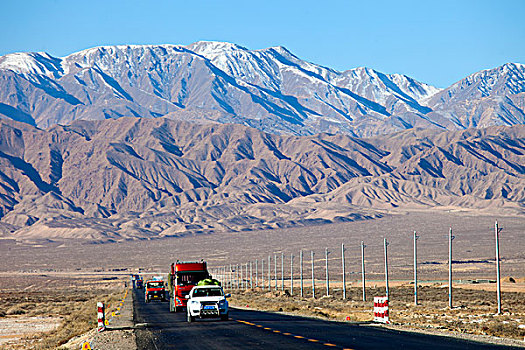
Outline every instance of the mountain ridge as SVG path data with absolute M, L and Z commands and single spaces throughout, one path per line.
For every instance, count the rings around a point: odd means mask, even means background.
M 280 134 L 311 135 L 321 132 L 340 133 L 362 137 L 386 134 L 414 127 L 430 127 L 454 130 L 480 126 L 521 124 L 525 122 L 525 100 L 524 65 L 510 64 L 476 73 L 444 89 L 438 89 L 402 74 L 385 74 L 372 69 L 359 67 L 342 72 L 302 60 L 283 47 L 277 46 L 253 51 L 235 44 L 218 42 L 198 42 L 188 45 L 126 45 L 94 47 L 60 58 L 44 53 L 14 53 L 0 57 L 0 117 L 26 122 L 44 128 L 58 124 L 68 124 L 77 119 L 97 120 L 126 116 L 152 118 L 167 116 L 171 118 L 201 122 L 244 124 L 267 132 Z M 484 96 L 469 88 L 471 80 L 488 90 Z
M 129 239 L 146 239 L 192 234 L 273 228 L 350 220 L 372 219 L 393 213 L 414 210 L 461 210 L 523 216 L 525 207 L 525 126 L 497 127 L 451 131 L 432 129 L 414 129 L 366 139 L 339 134 L 318 134 L 310 136 L 275 135 L 237 124 L 199 124 L 162 118 L 150 119 L 125 117 L 113 120 L 90 121 L 78 120 L 69 125 L 59 125 L 43 130 L 24 123 L 7 120 L 0 121 L 0 231 L 4 237 L 24 240 L 40 238 L 52 239 L 75 238 L 99 241 L 115 241 Z

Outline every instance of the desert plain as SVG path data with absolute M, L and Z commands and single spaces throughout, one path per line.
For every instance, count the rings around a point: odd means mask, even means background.
M 255 288 L 251 291 L 232 289 L 232 305 L 253 307 L 265 310 L 289 312 L 318 317 L 359 322 L 372 320 L 372 297 L 384 295 L 384 260 L 383 239 L 387 237 L 391 302 L 391 319 L 395 326 L 461 334 L 466 333 L 522 340 L 525 332 L 525 311 L 522 301 L 525 296 L 525 254 L 523 250 L 525 223 L 524 217 L 455 210 L 390 212 L 377 219 L 259 231 L 225 232 L 148 240 L 135 240 L 98 244 L 85 240 L 66 240 L 19 241 L 4 238 L 0 245 L 0 253 L 3 258 L 0 268 L 1 342 L 9 348 L 43 348 L 64 344 L 69 338 L 87 331 L 96 325 L 94 302 L 98 300 L 110 300 L 118 298 L 129 284 L 129 274 L 140 272 L 145 275 L 166 274 L 171 263 L 177 260 L 207 260 L 210 269 L 218 273 L 221 267 L 252 262 L 253 275 L 256 258 L 258 262 L 258 283 L 262 284 L 260 260 L 264 260 L 265 288 Z M 500 234 L 500 245 L 503 315 L 496 316 L 496 277 L 494 224 L 496 220 L 503 229 Z M 448 228 L 454 229 L 453 257 L 454 309 L 448 309 Z M 418 234 L 418 260 L 419 306 L 413 305 L 413 230 Z M 367 301 L 361 301 L 361 240 L 366 245 L 365 252 Z M 267 257 L 271 258 L 273 280 L 276 255 L 278 291 L 267 291 Z M 345 244 L 347 299 L 342 300 L 341 243 Z M 299 250 L 304 252 L 304 298 L 299 297 Z M 325 297 L 325 248 L 329 250 L 330 293 Z M 311 250 L 314 254 L 316 299 L 311 298 Z M 294 255 L 294 296 L 290 295 L 290 256 Z M 281 251 L 284 255 L 285 290 L 281 292 Z M 26 332 L 12 331 L 15 324 L 26 324 Z M 72 330 L 68 326 L 74 319 L 82 325 Z

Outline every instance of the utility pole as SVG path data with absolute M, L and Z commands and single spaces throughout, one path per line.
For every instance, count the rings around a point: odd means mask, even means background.
M 252 281 L 252 263 L 251 261 L 248 263 L 246 263 L 246 276 L 247 274 L 246 287 L 247 287 L 246 289 L 250 288 L 251 289 L 253 288 Z M 248 266 L 250 267 L 248 271 Z M 249 288 L 248 286 L 249 284 Z
M 278 287 L 277 282 L 277 254 L 274 254 L 274 283 L 275 289 L 277 292 Z
M 343 290 L 343 299 L 346 299 L 346 280 L 345 261 L 345 252 L 344 243 L 342 243 L 341 246 L 342 267 L 342 272 Z
M 284 291 L 284 254 L 285 253 L 281 252 L 281 290 Z
M 329 278 L 328 261 L 328 257 L 329 253 L 328 248 L 325 248 L 325 267 L 326 285 L 326 296 L 329 296 Z
M 293 297 L 293 289 L 294 285 L 293 276 L 293 261 L 294 257 L 293 252 L 290 256 L 290 274 L 291 290 L 291 294 Z
M 501 287 L 500 268 L 500 264 L 499 243 L 499 234 L 503 228 L 499 228 L 498 223 L 496 220 L 495 225 L 495 233 L 496 255 L 497 277 L 497 294 L 498 310 L 497 315 L 501 314 Z
M 258 259 L 256 259 L 255 262 L 255 287 L 258 288 Z
M 300 296 L 302 297 L 304 296 L 303 289 L 303 252 L 304 251 L 300 250 Z
M 418 300 L 417 291 L 418 287 L 417 282 L 418 284 L 417 273 L 417 240 L 419 237 L 416 231 L 414 231 L 414 237 L 413 241 L 414 245 L 414 301 L 415 305 L 418 305 Z
M 366 246 L 362 240 L 361 242 L 361 246 L 362 264 L 362 295 L 363 301 L 366 301 L 366 291 L 365 287 L 366 287 L 365 268 L 364 254 L 364 250 Z
M 244 285 L 243 270 L 243 264 L 241 264 L 239 265 L 240 273 L 240 288 L 243 289 L 244 289 Z
M 239 272 L 240 273 L 239 269 L 240 265 L 237 264 L 236 267 L 236 273 L 237 281 L 236 286 L 237 284 L 237 289 L 238 289 L 242 288 L 240 286 L 240 276 Z
M 228 282 L 229 286 L 229 289 L 233 289 L 232 276 L 232 266 L 233 265 L 229 264 L 229 271 L 228 276 L 229 284 Z
M 385 269 L 385 279 L 386 295 L 388 301 L 389 299 L 389 285 L 388 266 L 388 260 L 387 247 L 389 244 L 386 238 L 384 238 L 384 249 Z
M 269 255 L 268 258 L 268 290 L 271 291 L 271 255 Z
M 261 288 L 264 292 L 265 285 L 264 276 L 264 263 L 265 259 L 261 259 Z
M 311 251 L 311 262 L 312 286 L 312 297 L 315 298 L 315 286 L 314 269 L 314 253 L 315 252 Z
M 250 261 L 250 289 L 253 289 L 253 263 L 254 262 Z
M 449 233 L 449 271 L 448 275 L 449 285 L 449 307 L 451 310 L 453 306 L 453 302 L 452 275 L 452 242 L 454 238 L 452 229 L 450 226 Z

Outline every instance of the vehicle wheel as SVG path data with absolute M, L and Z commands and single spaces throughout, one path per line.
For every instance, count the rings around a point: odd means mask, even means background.
M 229 319 L 229 315 L 228 314 L 225 314 L 221 315 L 221 320 L 223 321 L 227 321 Z
M 192 322 L 194 321 L 194 316 L 192 316 L 189 312 L 187 315 L 187 322 L 191 323 Z

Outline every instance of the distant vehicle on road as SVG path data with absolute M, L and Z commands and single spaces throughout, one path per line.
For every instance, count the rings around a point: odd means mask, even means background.
M 171 271 L 168 276 L 169 302 L 170 312 L 178 312 L 187 306 L 187 301 L 186 297 L 195 285 L 202 280 L 208 279 L 211 277 L 207 270 L 207 265 L 205 261 L 195 262 L 189 262 L 177 261 L 171 265 Z
M 164 281 L 155 279 L 156 280 L 150 280 L 146 281 L 145 286 L 145 302 L 147 303 L 153 300 L 167 301 L 166 300 L 166 290 Z
M 189 294 L 185 297 L 188 299 L 187 308 L 187 322 L 193 322 L 197 318 L 219 318 L 222 320 L 228 320 L 228 302 L 226 298 L 230 297 L 230 293 L 225 295 L 222 287 L 215 285 L 204 285 L 193 287 Z
M 138 274 L 133 274 L 131 275 L 132 287 L 135 288 L 139 289 L 143 288 L 143 278 Z

